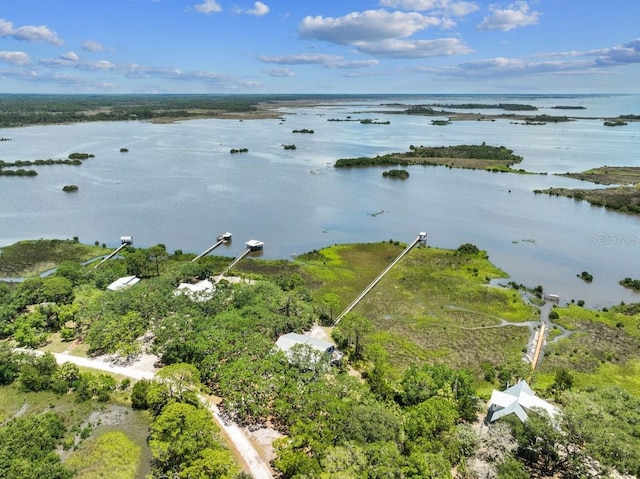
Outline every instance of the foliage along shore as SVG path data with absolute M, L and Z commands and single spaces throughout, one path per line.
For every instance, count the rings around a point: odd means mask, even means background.
M 414 165 L 445 166 L 453 168 L 474 169 L 479 169 L 491 171 L 524 173 L 524 170 L 514 170 L 510 166 L 520 163 L 523 157 L 513 154 L 513 151 L 503 146 L 496 147 L 483 143 L 479 145 L 464 145 L 433 147 L 418 146 L 410 145 L 410 151 L 403 153 L 394 153 L 372 157 L 365 157 L 340 159 L 335 162 L 334 167 L 339 168 L 369 166 L 407 166 Z
M 562 196 L 579 200 L 584 200 L 595 206 L 602 206 L 619 212 L 626 213 L 640 214 L 640 167 L 614 167 L 604 166 L 577 173 L 567 173 L 558 175 L 598 184 L 611 185 L 620 185 L 615 187 L 595 189 L 551 188 L 533 191 L 537 194 L 546 194 L 554 196 Z
M 165 123 L 198 118 L 243 119 L 270 119 L 281 118 L 281 113 L 275 110 L 284 106 L 313 106 L 352 97 L 351 95 L 296 94 L 220 95 L 192 94 L 176 95 L 172 94 L 156 95 L 134 94 L 110 95 L 74 95 L 0 94 L 0 127 L 5 128 L 33 125 L 59 124 L 95 121 L 126 121 L 139 120 Z M 534 123 L 567 121 L 585 119 L 599 119 L 609 122 L 640 120 L 640 115 L 626 114 L 608 118 L 581 116 L 530 115 L 513 112 L 522 111 L 536 111 L 537 107 L 531 105 L 506 103 L 496 104 L 455 104 L 406 105 L 396 103 L 388 106 L 407 107 L 397 111 L 383 111 L 379 113 L 431 115 L 448 115 L 450 120 L 469 121 L 506 119 L 527 121 Z M 486 115 L 478 113 L 449 111 L 476 108 L 503 110 L 510 113 Z M 577 110 L 582 107 L 558 106 L 551 108 Z
M 640 184 L 640 167 L 630 167 L 626 166 L 620 167 L 615 167 L 604 166 L 577 173 L 572 173 L 568 172 L 558 176 L 564 176 L 585 181 L 589 181 L 597 184 L 614 185 L 633 185 Z
M 194 442 L 190 431 L 205 431 L 206 422 L 191 392 L 201 389 L 221 397 L 223 412 L 243 425 L 273 425 L 286 436 L 276 441 L 273 466 L 282 477 L 382 477 L 427 478 L 471 477 L 488 468 L 498 479 L 536 477 L 582 477 L 587 467 L 604 474 L 614 469 L 630 474 L 640 474 L 640 442 L 633 430 L 640 418 L 640 357 L 640 312 L 635 304 L 595 312 L 574 304 L 554 309 L 557 324 L 574 333 L 550 344 L 539 373 L 522 361 L 522 351 L 539 312 L 521 299 L 522 285 L 488 288 L 489 279 L 505 277 L 476 246 L 466 244 L 455 250 L 415 247 L 333 331 L 333 337 L 348 361 L 330 369 L 302 350 L 291 360 L 273 350 L 274 341 L 284 332 L 309 330 L 313 323 L 332 324 L 335 312 L 340 311 L 405 248 L 404 244 L 391 240 L 377 243 L 333 246 L 304 254 L 290 261 L 249 260 L 238 263 L 233 273 L 253 282 L 219 283 L 214 295 L 199 302 L 173 292 L 180 282 L 209 278 L 230 262 L 229 258 L 208 256 L 193 264 L 194 254 L 169 253 L 161 244 L 147 249 L 126 248 L 120 257 L 96 269 L 71 261 L 63 262 L 53 275 L 0 286 L 2 335 L 26 346 L 37 347 L 56 338 L 66 344 L 77 340 L 89 354 L 114 353 L 125 357 L 149 348 L 162 358 L 165 383 L 137 382 L 129 392 L 131 404 L 153 416 L 149 445 L 154 453 L 152 478 L 177 470 L 184 478 L 218 464 L 219 450 L 206 440 Z M 526 427 L 508 420 L 492 426 L 481 438 L 473 428 L 491 391 L 524 378 L 528 379 L 540 394 L 556 401 L 564 409 L 559 432 L 544 417 L 533 414 Z M 111 280 L 132 273 L 144 280 L 122 292 L 105 290 Z M 45 364 L 33 363 L 28 376 L 43 379 L 27 384 L 49 384 L 55 373 Z M 22 384 L 26 373 L 13 369 L 12 380 Z M 538 285 L 529 292 L 539 300 L 544 290 Z M 16 365 L 7 349 L 2 365 Z M 360 378 L 348 373 L 349 366 L 360 372 Z M 61 390 L 74 384 L 55 382 Z M 189 454 L 178 454 L 184 446 Z M 153 338 L 150 344 L 140 338 Z
M 633 186 L 622 186 L 610 188 L 596 189 L 579 189 L 557 188 L 551 188 L 540 190 L 534 190 L 534 194 L 546 194 L 552 196 L 562 196 L 579 200 L 584 200 L 595 206 L 602 206 L 623 213 L 640 214 L 640 186 L 637 185 Z

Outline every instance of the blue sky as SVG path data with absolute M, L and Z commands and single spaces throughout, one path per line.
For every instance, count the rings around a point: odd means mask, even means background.
M 529 0 L 525 1 L 441 0 L 0 0 L 0 92 L 9 93 L 503 93 L 640 93 L 640 0 Z

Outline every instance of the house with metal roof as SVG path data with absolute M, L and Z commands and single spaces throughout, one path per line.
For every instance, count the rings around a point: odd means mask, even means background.
M 523 422 L 527 420 L 528 416 L 527 411 L 535 408 L 539 408 L 546 411 L 552 419 L 558 413 L 558 409 L 548 402 L 536 396 L 529 386 L 526 381 L 522 380 L 504 391 L 493 391 L 490 399 L 486 422 L 490 423 L 495 421 L 510 414 L 514 414 Z
M 107 289 L 110 290 L 115 291 L 127 288 L 139 282 L 141 280 L 135 276 L 127 276 L 119 278 L 107 286 Z

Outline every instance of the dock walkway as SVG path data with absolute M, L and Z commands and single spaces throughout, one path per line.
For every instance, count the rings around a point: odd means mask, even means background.
M 422 233 L 417 236 L 415 240 L 410 244 L 367 286 L 352 302 L 336 319 L 332 326 L 336 326 L 344 316 L 350 312 L 378 283 L 415 245 L 422 241 L 425 241 L 426 237 L 426 233 Z

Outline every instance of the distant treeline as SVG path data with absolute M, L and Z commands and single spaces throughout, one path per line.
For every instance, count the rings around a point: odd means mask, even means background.
M 404 114 L 417 115 L 445 115 L 453 113 L 453 112 L 442 110 L 437 111 L 432 108 L 433 107 L 421 105 L 416 105 L 404 110 Z
M 551 107 L 553 109 L 559 109 L 574 110 L 578 110 L 587 109 L 583 106 L 580 106 L 564 105 L 560 105 Z
M 533 105 L 510 103 L 489 104 L 473 103 L 467 103 L 463 104 L 434 104 L 422 105 L 428 107 L 433 107 L 455 109 L 500 109 L 508 111 L 536 111 L 539 109 Z
M 0 96 L 0 127 L 13 127 L 36 124 L 51 124 L 73 122 L 101 121 L 145 120 L 161 117 L 187 117 L 201 115 L 207 111 L 244 112 L 257 110 L 255 105 L 260 99 L 255 96 L 199 95 L 35 95 L 7 94 Z
M 552 123 L 565 122 L 572 121 L 572 119 L 566 116 L 558 116 L 543 114 L 539 115 L 525 118 L 526 122 L 541 123 Z

